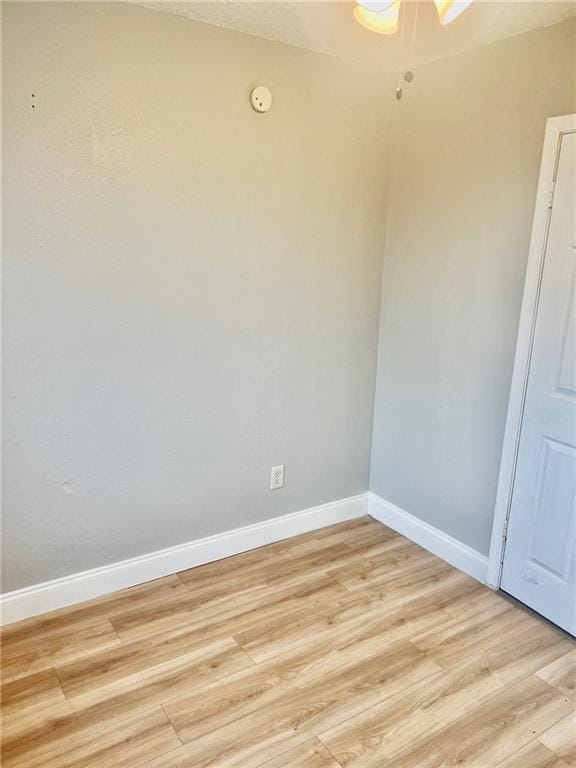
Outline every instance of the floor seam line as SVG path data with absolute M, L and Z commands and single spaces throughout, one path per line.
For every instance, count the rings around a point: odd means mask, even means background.
M 174 724 L 166 711 L 163 703 L 161 703 L 160 706 L 165 717 L 166 717 L 167 723 L 170 726 L 179 742 L 180 742 L 181 746 L 184 746 L 184 743 L 178 732 L 175 727 Z
M 320 735 L 317 735 L 316 738 L 322 745 L 334 760 L 340 768 L 343 768 L 342 764 L 337 758 L 332 751 L 328 746 L 322 739 Z

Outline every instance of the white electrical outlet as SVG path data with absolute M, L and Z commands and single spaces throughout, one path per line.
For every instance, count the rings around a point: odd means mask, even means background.
M 270 484 L 270 488 L 271 490 L 283 488 L 284 484 L 284 465 L 279 465 L 271 467 Z

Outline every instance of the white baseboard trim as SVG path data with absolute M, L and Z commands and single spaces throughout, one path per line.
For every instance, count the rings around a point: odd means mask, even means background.
M 367 494 L 368 500 L 368 514 L 373 518 L 403 535 L 445 561 L 482 583 L 486 583 L 488 563 L 488 558 L 475 550 L 375 494 L 371 492 Z
M 237 554 L 320 528 L 359 517 L 367 514 L 367 493 L 314 507 L 144 555 L 0 595 L 0 606 L 1 624 L 8 624 L 140 584 L 200 565 Z
M 5 625 L 176 573 L 180 571 L 237 554 L 330 525 L 349 520 L 368 514 L 378 521 L 391 528 L 482 583 L 486 583 L 488 558 L 480 553 L 373 493 L 366 493 L 310 508 L 162 550 L 0 595 L 0 623 Z

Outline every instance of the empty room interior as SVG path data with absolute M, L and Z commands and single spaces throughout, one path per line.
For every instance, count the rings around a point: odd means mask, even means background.
M 563 1 L 417 0 L 7 1 L 2 1 L 2 476 L 0 631 L 1 758 L 5 768 L 576 768 L 576 3 Z

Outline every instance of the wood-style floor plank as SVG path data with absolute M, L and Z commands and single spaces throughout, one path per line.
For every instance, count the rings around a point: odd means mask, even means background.
M 109 620 L 103 618 L 81 622 L 76 625 L 70 625 L 51 631 L 37 632 L 33 631 L 16 639 L 13 638 L 2 644 L 2 655 L 1 668 L 3 681 L 9 681 L 51 668 L 56 664 L 63 663 L 90 655 L 97 651 L 121 645 L 121 641 Z
M 306 732 L 314 735 L 333 722 L 359 711 L 405 687 L 436 674 L 439 668 L 405 641 L 363 658 L 342 659 L 342 666 L 335 665 L 333 656 L 324 664 L 320 659 L 313 668 L 304 668 L 295 684 L 286 689 L 282 687 L 272 695 L 264 696 L 257 709 L 247 706 L 243 698 L 244 707 L 234 707 L 234 718 L 229 717 L 228 707 L 221 707 L 209 721 L 209 729 L 204 720 L 206 713 L 200 700 L 166 704 L 166 710 L 183 742 L 195 740 L 195 747 L 200 749 L 200 734 L 209 735 L 205 742 L 211 749 L 214 742 L 220 750 L 230 738 L 232 749 L 240 754 L 243 747 L 238 738 L 238 728 L 246 732 L 255 716 L 261 721 L 263 729 L 277 741 L 285 739 L 291 744 L 295 724 L 299 734 Z
M 499 593 L 485 587 L 478 585 L 476 589 L 467 592 L 451 600 L 443 606 L 445 611 L 450 614 L 453 618 L 461 620 L 467 620 L 483 611 L 491 609 L 497 612 L 497 606 L 509 606 L 510 602 L 506 597 Z
M 226 725 L 197 738 L 177 750 L 170 759 L 175 768 L 216 765 L 226 768 L 233 766 L 256 768 L 275 755 L 311 738 L 320 731 L 369 706 L 381 698 L 387 698 L 406 685 L 410 685 L 433 674 L 434 670 L 419 652 L 414 657 L 407 642 L 367 661 L 339 672 L 334 671 L 332 675 L 316 684 L 295 692 Z M 161 765 L 158 760 L 151 765 Z
M 495 768 L 515 750 L 530 743 L 534 736 L 541 733 L 569 712 L 572 705 L 556 691 L 534 676 L 521 681 L 515 686 L 499 693 L 450 725 L 415 744 L 393 759 L 386 763 L 387 768 L 442 768 L 450 762 L 454 765 L 465 765 L 470 768 Z
M 349 565 L 345 565 L 331 569 L 328 573 L 336 578 L 349 589 L 364 588 L 368 586 L 388 581 L 400 572 L 405 574 L 420 570 L 426 566 L 441 570 L 445 565 L 429 552 L 402 538 L 397 537 L 386 542 L 386 556 L 369 556 L 356 554 L 356 560 Z
M 229 673 L 236 670 L 230 668 L 230 662 L 235 663 L 236 669 L 254 665 L 249 658 L 231 638 L 224 638 L 212 644 L 195 641 L 195 632 L 181 631 L 149 637 L 142 640 L 124 643 L 119 646 L 67 664 L 55 666 L 58 679 L 65 696 L 70 699 L 98 688 L 117 683 L 127 677 L 137 675 L 166 662 L 184 660 L 188 657 L 197 661 L 207 664 L 210 669 L 216 669 L 224 665 Z
M 262 768 L 340 768 L 340 766 L 318 739 L 314 739 L 296 747 L 263 764 Z
M 503 686 L 509 686 L 528 676 L 567 653 L 574 646 L 574 642 L 543 621 L 533 622 L 533 616 L 522 614 L 518 618 L 518 626 L 509 625 L 505 630 L 500 632 L 498 627 L 495 627 L 496 642 L 488 642 L 486 647 L 476 653 L 475 658 L 480 659 L 493 671 Z M 527 624 L 522 623 L 527 619 Z
M 434 609 L 427 613 L 398 611 L 366 618 L 363 623 L 357 622 L 344 625 L 339 633 L 317 642 L 298 647 L 229 677 L 210 686 L 167 704 L 165 709 L 184 741 L 189 741 L 261 708 L 266 708 L 276 701 L 294 692 L 308 688 L 353 665 L 383 653 L 418 630 L 418 626 L 435 624 L 444 619 Z M 428 667 L 433 671 L 440 668 L 433 664 Z
M 134 768 L 152 756 L 170 752 L 181 743 L 161 708 L 155 708 L 146 713 L 122 720 L 121 725 L 112 720 L 105 723 L 84 723 L 82 728 L 70 728 L 58 734 L 47 733 L 42 739 L 22 738 L 2 750 L 2 768 L 79 768 L 83 766 L 93 768 L 107 768 L 120 765 L 124 768 Z
M 443 608 L 458 598 L 462 598 L 468 594 L 475 594 L 479 587 L 476 581 L 439 560 L 421 568 L 402 570 L 396 575 L 374 581 L 370 580 L 362 587 L 354 590 L 354 594 L 359 595 L 365 594 L 382 600 L 389 607 L 403 606 L 409 603 L 413 603 L 423 606 L 432 602 L 439 608 Z
M 539 740 L 572 768 L 576 768 L 576 710 L 573 710 L 566 718 L 556 723 L 539 735 Z
M 111 723 L 118 723 L 147 714 L 153 708 L 158 709 L 172 698 L 199 689 L 253 664 L 230 638 L 211 646 L 201 648 L 135 674 L 101 686 L 68 700 L 68 711 L 64 714 L 49 711 L 44 718 L 31 718 L 27 729 L 26 740 L 36 746 L 56 741 L 65 742 L 68 735 L 100 728 L 107 729 Z M 20 732 L 16 739 L 4 734 L 4 748 L 10 752 L 22 741 Z
M 502 685 L 491 668 L 480 659 L 470 659 L 449 670 L 443 671 L 431 678 L 367 709 L 320 734 L 320 739 L 342 765 L 366 768 L 377 768 L 425 738 L 447 727 L 464 713 L 473 709 L 502 690 Z
M 465 622 L 455 619 L 443 625 L 427 630 L 423 633 L 412 638 L 411 642 L 431 657 L 442 667 L 449 667 L 492 645 L 499 643 L 499 636 L 510 628 L 516 633 L 524 617 L 518 615 L 512 607 L 504 603 L 486 609 L 471 617 Z
M 230 587 L 236 578 L 240 580 L 244 588 L 260 584 L 309 578 L 316 562 L 322 559 L 324 568 L 331 558 L 336 561 L 351 554 L 357 541 L 363 543 L 379 535 L 384 535 L 388 538 L 397 535 L 387 529 L 385 533 L 379 533 L 378 524 L 365 518 L 360 519 L 287 539 L 234 557 L 221 560 L 182 572 L 178 575 L 182 582 L 190 587 L 196 596 L 201 595 L 205 590 L 210 596 L 216 590 L 222 587 Z M 276 568 L 270 569 L 270 558 L 275 560 Z M 305 566 L 308 570 L 302 571 Z
M 170 603 L 184 599 L 189 599 L 190 595 L 176 574 L 91 600 L 76 606 L 61 609 L 4 627 L 1 631 L 2 647 L 6 649 L 13 646 L 18 646 L 32 637 L 38 641 L 44 636 L 59 632 L 73 631 L 86 622 L 94 622 L 100 619 L 109 619 L 128 610 L 140 610 L 152 609 L 154 605 Z
M 444 672 L 365 711 L 319 736 L 339 761 L 347 765 L 377 768 L 386 760 L 407 749 L 409 745 L 448 727 L 453 720 L 521 680 L 540 667 L 544 659 L 562 655 L 570 641 L 543 623 L 539 623 L 532 634 L 519 635 L 512 630 L 500 636 L 502 641 L 493 645 L 482 653 L 474 654 Z
M 576 703 L 576 648 L 537 672 L 537 675 L 564 694 L 569 697 Z
M 367 517 L 313 532 L 7 627 L 2 632 L 2 765 L 8 768 L 315 768 L 439 768 L 460 764 L 475 768 L 576 768 L 573 731 L 576 643 L 555 628 L 447 565 L 416 545 Z
M 19 734 L 31 729 L 39 720 L 45 719 L 47 715 L 65 717 L 71 712 L 62 690 L 58 677 L 53 669 L 48 669 L 43 671 L 13 680 L 2 685 L 0 689 L 1 712 L 2 716 L 1 727 L 3 739 L 14 738 Z
M 239 579 L 237 593 L 231 586 L 226 606 L 219 605 L 214 608 L 211 604 L 195 609 L 190 604 L 182 612 L 171 614 L 170 606 L 158 611 L 131 611 L 111 619 L 111 623 L 122 641 L 127 642 L 165 632 L 186 629 L 197 632 L 197 640 L 213 640 L 259 626 L 267 627 L 289 622 L 292 615 L 301 612 L 329 610 L 336 599 L 346 599 L 350 597 L 345 588 L 337 582 L 324 575 L 316 579 L 278 588 L 258 587 L 242 590 Z
M 499 764 L 498 768 L 568 768 L 567 764 L 556 755 L 544 746 L 541 742 L 534 740 L 527 745 Z

